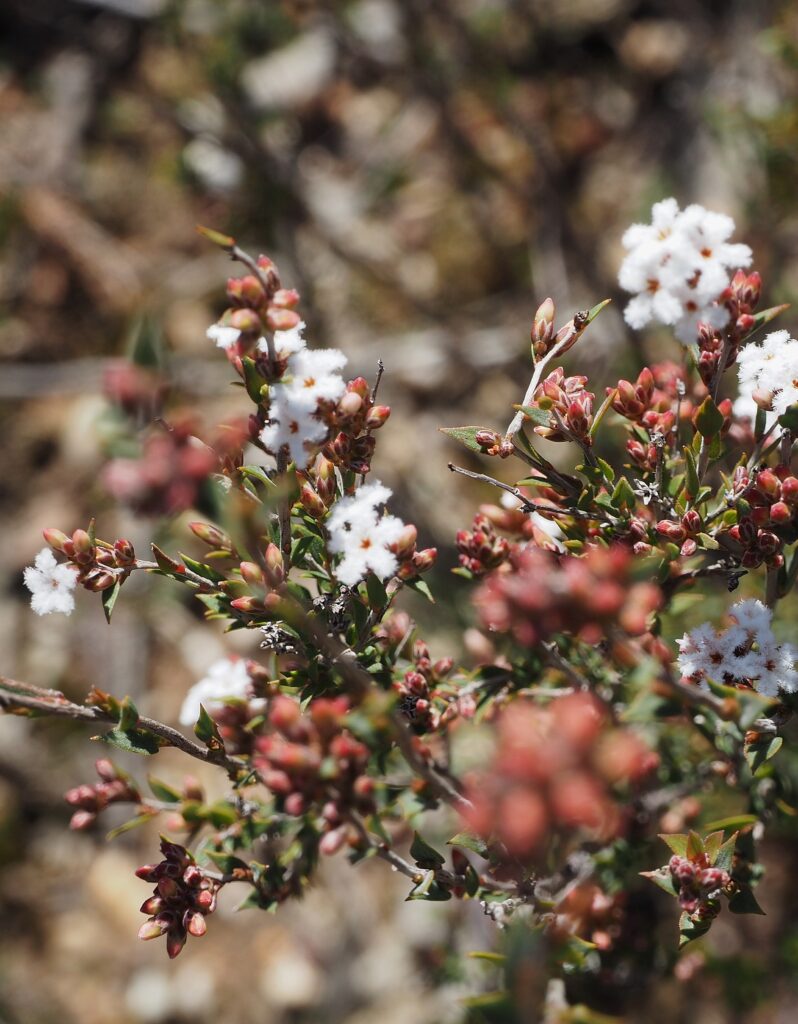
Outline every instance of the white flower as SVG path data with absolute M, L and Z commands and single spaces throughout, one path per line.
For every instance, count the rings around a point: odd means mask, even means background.
M 740 396 L 735 404 L 735 411 L 741 416 L 750 406 L 756 391 L 764 398 L 770 397 L 770 405 L 777 416 L 783 414 L 788 407 L 798 402 L 798 342 L 785 330 L 769 333 L 760 344 L 750 343 L 741 350 L 738 357 L 738 373 Z
M 301 322 L 289 330 L 275 331 L 273 336 L 275 352 L 284 358 L 305 348 L 306 343 L 302 335 L 306 327 L 305 322 Z M 263 352 L 268 352 L 268 341 L 264 338 L 260 338 L 258 342 L 258 349 Z
M 389 550 L 389 546 L 399 540 L 406 525 L 399 518 L 391 515 L 379 516 L 377 507 L 387 501 L 392 492 L 376 480 L 363 486 L 352 496 L 341 498 L 333 507 L 325 524 L 330 535 L 329 549 L 332 554 L 344 555 L 335 570 L 336 579 L 348 586 L 353 586 L 361 580 L 371 571 L 383 581 L 395 573 L 398 567 L 398 558 Z
M 317 416 L 319 402 L 335 402 L 344 394 L 346 384 L 338 372 L 346 364 L 346 357 L 337 349 L 323 349 L 317 350 L 299 349 L 290 355 L 284 380 L 271 388 L 270 421 L 261 431 L 260 438 L 264 445 L 275 453 L 283 446 L 288 446 L 291 457 L 299 468 L 305 468 L 318 447 L 327 439 L 328 427 Z M 288 334 L 292 332 L 276 332 Z
M 345 384 L 338 371 L 344 367 L 347 360 L 343 353 L 336 349 L 322 349 L 312 350 L 304 349 L 291 354 L 288 362 L 287 373 L 291 378 L 289 383 L 277 386 L 290 390 L 292 401 L 303 404 L 310 409 L 315 409 L 320 401 L 335 402 L 342 396 L 345 390 Z
M 74 610 L 75 604 L 73 594 L 77 581 L 76 571 L 68 565 L 57 562 L 50 548 L 43 548 L 35 558 L 34 566 L 26 567 L 23 574 L 25 586 L 31 591 L 31 607 L 36 614 L 41 615 L 57 612 L 69 615 Z
M 651 225 L 633 224 L 623 235 L 623 245 L 629 251 L 619 271 L 619 282 L 624 289 L 635 294 L 623 312 L 628 324 L 637 330 L 654 320 L 674 327 L 678 337 L 687 344 L 695 341 L 698 323 L 704 321 L 719 329 L 728 321 L 728 311 L 716 302 L 729 283 L 729 269 L 748 265 L 752 257 L 748 246 L 727 242 L 734 229 L 734 222 L 728 216 L 711 212 L 696 204 L 680 212 L 675 199 L 667 199 L 653 205 Z
M 275 395 L 269 408 L 270 422 L 260 431 L 260 439 L 265 446 L 275 454 L 284 446 L 288 447 L 291 459 L 295 462 L 298 468 L 305 469 L 314 453 L 314 449 L 323 444 L 327 436 L 328 426 L 319 420 L 314 409 L 307 409 L 303 403 L 292 400 L 293 396 L 285 390 L 281 390 L 282 385 L 276 385 L 274 389 Z
M 734 624 L 719 633 L 708 623 L 704 623 L 678 641 L 679 650 L 678 665 L 683 675 L 693 678 L 707 688 L 704 680 L 708 677 L 717 682 L 732 684 L 743 682 L 754 684 L 759 692 L 767 696 L 776 697 L 780 689 L 790 691 L 798 690 L 798 673 L 795 668 L 798 652 L 792 645 L 777 642 L 771 628 L 772 612 L 761 601 L 751 599 L 738 602 L 727 613 Z
M 251 679 L 244 660 L 239 658 L 224 658 L 211 665 L 206 676 L 195 684 L 186 695 L 179 714 L 179 722 L 184 725 L 193 725 L 199 717 L 200 704 L 210 711 L 214 705 L 218 706 L 228 699 L 247 699 Z
M 240 336 L 241 331 L 233 327 L 221 325 L 217 323 L 210 326 L 205 333 L 208 339 L 216 342 L 217 347 L 227 350 L 237 341 Z

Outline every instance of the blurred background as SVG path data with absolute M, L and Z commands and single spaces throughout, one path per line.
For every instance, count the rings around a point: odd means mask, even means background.
M 76 528 L 95 514 L 102 537 L 128 536 L 142 552 L 153 535 L 174 546 L 192 512 L 178 503 L 165 526 L 152 502 L 114 501 L 124 490 L 125 473 L 108 474 L 108 459 L 135 459 L 141 430 L 162 411 L 211 440 L 218 422 L 242 410 L 225 361 L 204 335 L 224 307 L 224 281 L 236 269 L 195 233 L 196 223 L 211 225 L 277 260 L 285 284 L 300 289 L 311 344 L 342 347 L 353 371 L 372 377 L 379 357 L 386 365 L 381 396 L 395 411 L 380 437 L 374 472 L 397 491 L 395 510 L 442 550 L 438 577 L 447 595 L 430 638 L 435 656 L 456 653 L 458 627 L 467 619 L 467 587 L 451 583 L 452 537 L 488 495 L 447 473 L 446 462 L 459 455 L 436 428 L 469 423 L 502 428 L 529 375 L 528 331 L 537 305 L 551 294 L 561 321 L 609 296 L 614 302 L 580 342 L 578 372 L 590 375 L 597 391 L 671 351 L 665 335 L 629 336 L 616 283 L 623 230 L 666 194 L 733 214 L 765 280 L 765 305 L 794 300 L 798 287 L 798 7 L 787 0 L 359 0 L 351 3 L 263 0 L 3 0 L 0 10 L 0 478 L 0 672 L 81 698 L 92 684 L 132 698 L 149 714 L 174 722 L 185 691 L 226 650 L 255 654 L 251 636 L 226 638 L 179 596 L 149 580 L 128 587 L 109 630 L 97 601 L 81 600 L 73 618 L 32 616 L 20 572 L 41 546 L 41 527 Z M 134 832 L 108 845 L 97 835 L 68 833 L 64 789 L 91 778 L 96 749 L 70 724 L 0 719 L 0 1020 L 1 1024 L 173 1022 L 431 1024 L 462 1019 L 461 997 L 498 982 L 485 965 L 458 962 L 459 951 L 490 948 L 496 938 L 477 908 L 401 902 L 406 889 L 380 865 L 330 861 L 308 899 L 273 916 L 219 911 L 206 938 L 168 965 L 161 943 L 137 944 L 138 906 L 148 892 L 131 871 L 154 856 L 155 830 Z M 783 1022 L 795 1020 L 798 943 L 789 859 L 774 842 L 760 899 L 771 916 L 715 926 L 705 960 L 652 990 L 646 978 L 619 979 L 616 1004 L 603 1007 L 632 1021 Z M 155 774 L 178 783 L 186 765 L 161 753 Z M 133 351 L 144 370 L 132 378 L 119 362 Z M 202 508 L 202 496 L 189 489 L 182 504 Z

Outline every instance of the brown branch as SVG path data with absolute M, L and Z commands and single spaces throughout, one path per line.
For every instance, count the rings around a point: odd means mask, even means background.
M 81 705 L 71 702 L 58 691 L 36 691 L 36 688 L 0 675 L 0 709 L 12 713 L 16 710 L 29 710 L 56 717 L 62 717 L 80 721 L 117 724 L 117 720 L 112 713 L 98 706 Z M 198 760 L 223 767 L 231 777 L 236 778 L 244 765 L 222 752 L 213 751 L 194 742 L 172 727 L 145 716 L 140 716 L 135 727 L 151 733 L 164 740 L 166 745 L 171 746 Z

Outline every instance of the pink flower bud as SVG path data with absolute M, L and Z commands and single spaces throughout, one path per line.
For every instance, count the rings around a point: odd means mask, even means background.
M 266 572 L 269 583 L 273 586 L 278 586 L 285 580 L 285 571 L 283 557 L 281 551 L 274 543 L 270 543 L 267 547 L 264 555 L 266 566 Z
M 234 311 L 230 317 L 230 325 L 245 334 L 260 334 L 262 329 L 260 317 L 252 310 L 248 308 L 241 308 Z
M 284 309 L 274 306 L 270 306 L 266 315 L 266 322 L 267 328 L 271 331 L 288 331 L 300 325 L 301 319 L 294 310 Z
M 48 545 L 60 552 L 65 552 L 67 545 L 71 544 L 69 537 L 60 530 L 53 528 L 48 528 L 43 531 L 43 536 Z
M 207 925 L 205 917 L 202 913 L 194 911 L 186 911 L 183 918 L 183 925 L 189 934 L 195 937 L 202 937 L 207 932 Z
M 300 295 L 296 289 L 279 288 L 274 294 L 271 301 L 273 306 L 286 309 L 294 309 L 298 304 L 300 300 Z
M 375 430 L 381 428 L 388 419 L 391 412 L 390 406 L 384 405 L 375 405 L 369 411 L 367 416 L 365 425 L 368 430 Z
M 784 501 L 780 501 L 773 504 L 770 508 L 770 518 L 773 523 L 780 524 L 784 524 L 791 521 L 793 515 L 793 511 Z
M 332 855 L 340 850 L 346 841 L 347 835 L 347 829 L 345 825 L 326 833 L 322 838 L 319 844 L 319 851 L 325 855 Z
M 260 567 L 256 564 L 252 562 L 241 562 L 239 568 L 243 580 L 251 586 L 258 587 L 265 585 L 265 577 Z
M 160 937 L 172 926 L 173 922 L 172 914 L 160 914 L 151 920 L 146 921 L 139 930 L 138 934 L 138 938 L 145 941 Z

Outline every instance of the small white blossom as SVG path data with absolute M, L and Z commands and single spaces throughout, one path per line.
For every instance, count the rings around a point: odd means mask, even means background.
M 288 330 L 274 332 L 273 338 L 275 351 L 277 355 L 285 358 L 291 354 L 298 352 L 306 347 L 306 343 L 303 337 L 303 333 L 306 327 L 305 322 L 300 322 L 294 327 Z M 266 338 L 260 338 L 257 346 L 260 351 L 268 352 L 268 343 Z
M 43 548 L 35 558 L 34 566 L 26 567 L 23 574 L 25 586 L 31 591 L 31 607 L 36 614 L 41 615 L 57 612 L 68 615 L 74 610 L 75 604 L 73 593 L 77 582 L 76 571 L 68 565 L 57 562 L 51 548 Z
M 345 393 L 345 383 L 339 372 L 345 365 L 347 360 L 343 353 L 336 349 L 321 349 L 313 350 L 303 349 L 292 354 L 288 362 L 287 373 L 291 378 L 289 383 L 277 385 L 290 391 L 292 400 L 309 408 L 315 409 L 320 401 L 335 402 Z
M 634 295 L 623 313 L 631 328 L 640 329 L 653 320 L 674 326 L 678 337 L 687 344 L 695 342 L 698 322 L 705 322 L 719 329 L 728 322 L 728 311 L 716 302 L 730 281 L 729 269 L 749 265 L 752 254 L 748 246 L 727 242 L 734 229 L 734 221 L 725 215 L 711 212 L 696 203 L 681 211 L 672 197 L 653 205 L 651 225 L 633 224 L 623 235 L 623 245 L 629 251 L 619 271 L 619 284 Z
M 247 699 L 251 680 L 245 660 L 238 658 L 224 658 L 211 665 L 206 676 L 199 681 L 188 691 L 180 710 L 179 720 L 182 725 L 192 725 L 198 720 L 201 704 L 209 711 L 229 699 Z
M 300 469 L 305 469 L 313 455 L 316 448 L 326 441 L 328 426 L 318 419 L 315 409 L 308 409 L 303 403 L 293 400 L 293 395 L 289 392 L 280 390 L 281 386 L 277 385 L 274 389 L 275 395 L 269 408 L 270 422 L 260 431 L 260 440 L 268 449 L 276 454 L 282 447 L 287 446 L 292 459 Z
M 780 690 L 795 691 L 798 687 L 798 673 L 795 668 L 798 652 L 791 644 L 777 642 L 771 628 L 772 611 L 760 601 L 748 598 L 733 605 L 728 614 L 733 624 L 719 633 L 707 622 L 685 635 L 678 643 L 680 651 L 677 663 L 683 675 L 694 679 L 707 688 L 704 681 L 707 677 L 724 684 L 747 682 L 753 684 L 761 694 L 775 698 Z
M 335 571 L 336 579 L 348 586 L 354 586 L 371 571 L 382 580 L 392 577 L 398 567 L 398 559 L 388 548 L 399 539 L 406 525 L 399 518 L 391 515 L 380 516 L 377 507 L 387 501 L 392 492 L 376 480 L 363 486 L 353 495 L 342 498 L 333 506 L 326 524 L 330 536 L 329 549 L 331 553 L 343 556 Z
M 221 325 L 217 323 L 210 326 L 205 333 L 208 339 L 216 342 L 217 347 L 227 350 L 237 341 L 240 336 L 241 331 L 233 327 Z
M 735 411 L 738 415 L 751 414 L 754 392 L 768 403 L 777 416 L 783 414 L 788 407 L 798 402 L 798 342 L 785 330 L 769 333 L 760 344 L 750 343 L 741 350 L 738 357 L 738 372 L 740 396 L 735 404 Z
M 306 467 L 316 448 L 326 440 L 328 428 L 317 416 L 319 402 L 336 402 L 345 392 L 345 382 L 338 372 L 346 364 L 346 357 L 337 349 L 323 349 L 317 350 L 299 349 L 291 354 L 288 361 L 285 380 L 271 388 L 270 421 L 261 431 L 260 440 L 275 454 L 282 446 L 288 446 L 291 457 L 301 469 Z M 292 332 L 277 332 L 287 334 Z

